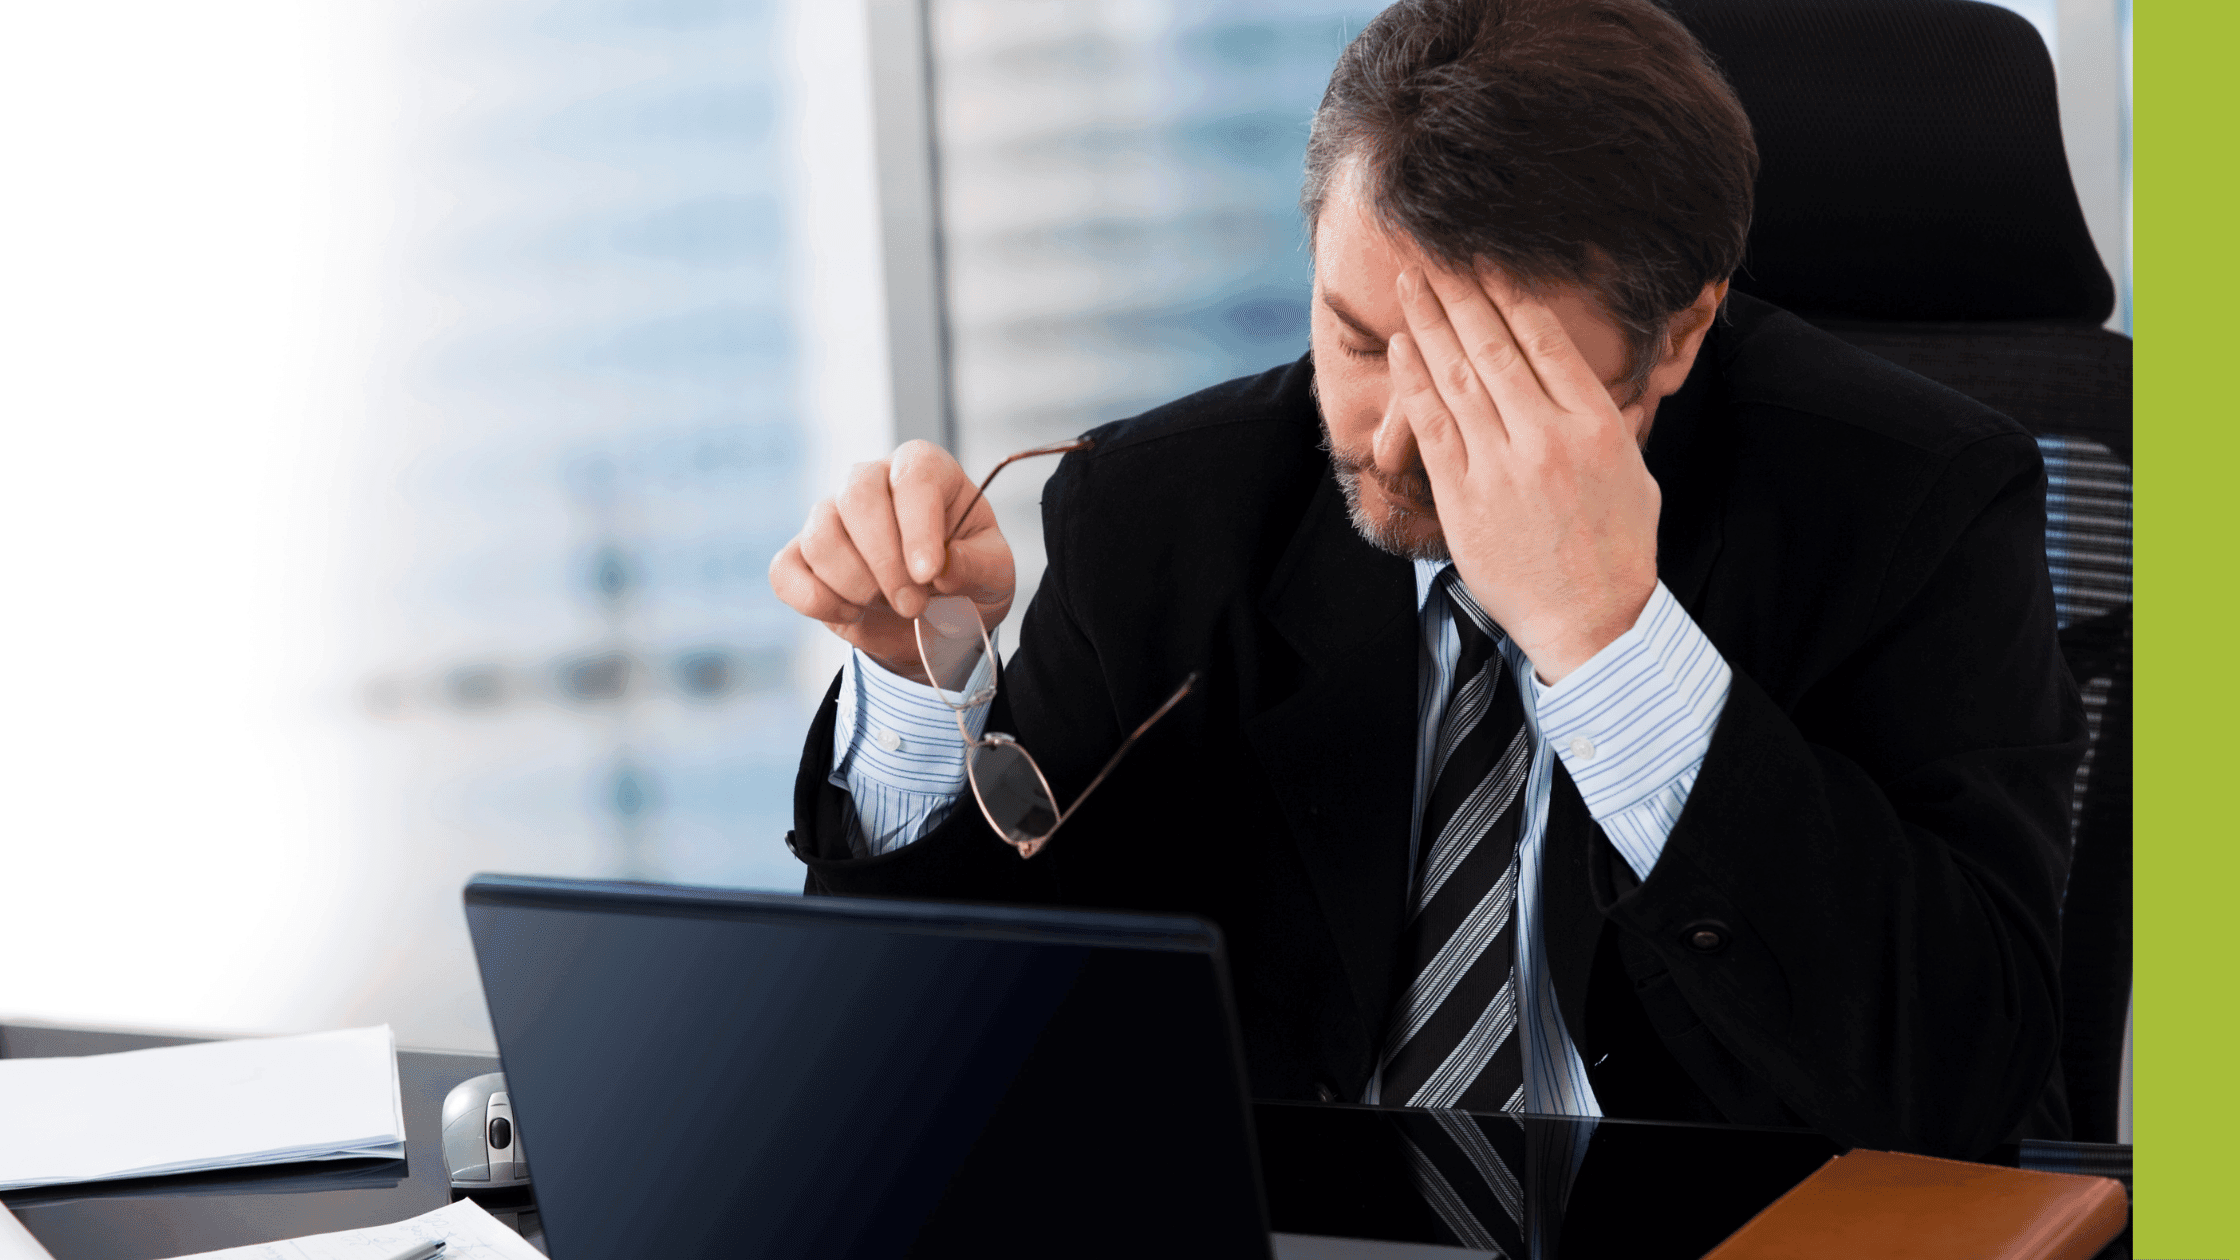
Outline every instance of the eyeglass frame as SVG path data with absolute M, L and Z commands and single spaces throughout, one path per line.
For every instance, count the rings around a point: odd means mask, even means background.
M 960 702 L 952 702 L 939 683 L 926 645 L 925 612 L 913 619 L 913 638 L 926 676 L 952 717 L 966 748 L 965 765 L 967 781 L 983 816 L 998 837 L 1018 851 L 1023 860 L 1033 858 L 1114 770 L 1133 745 L 1193 689 L 1200 676 L 1193 670 L 1174 693 L 1126 737 L 1089 784 L 1062 810 L 1043 770 L 1027 748 L 1011 735 L 985 731 L 976 738 L 964 721 L 967 712 L 992 701 L 996 691 L 994 646 L 977 608 L 967 596 L 938 596 L 940 600 L 957 600 L 970 606 L 972 622 L 981 637 L 983 658 L 991 663 L 991 679 L 985 687 L 960 695 Z M 990 746 L 1015 748 L 1035 775 L 1045 800 L 1053 811 L 1054 821 L 1044 833 L 1025 841 L 1013 840 L 991 809 L 973 767 L 979 750 Z M 1095 439 L 1084 437 L 1016 452 L 1000 461 L 983 479 L 943 543 L 944 570 L 949 548 L 985 497 L 987 489 L 1006 466 L 1024 459 L 1091 449 Z

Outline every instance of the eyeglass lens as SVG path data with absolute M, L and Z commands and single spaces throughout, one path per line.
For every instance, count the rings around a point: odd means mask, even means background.
M 991 650 L 978 610 L 970 599 L 957 595 L 934 598 L 917 621 L 915 629 L 922 663 L 942 702 L 953 710 L 968 710 L 993 698 L 994 671 L 976 687 L 973 679 Z
M 1038 769 L 1024 749 L 1000 736 L 977 742 L 968 739 L 967 777 L 990 823 L 1010 842 L 1023 845 L 1047 836 L 1058 824 L 1058 810 Z M 994 698 L 994 670 L 989 670 L 985 679 L 974 678 L 992 651 L 976 606 L 963 596 L 943 596 L 932 600 L 915 625 L 921 660 L 940 699 L 961 717 L 963 713 Z
M 1044 838 L 1056 829 L 1059 820 L 1057 807 L 1036 765 L 1019 745 L 1006 741 L 977 744 L 971 751 L 968 767 L 970 781 L 988 819 L 1008 842 L 1024 844 Z

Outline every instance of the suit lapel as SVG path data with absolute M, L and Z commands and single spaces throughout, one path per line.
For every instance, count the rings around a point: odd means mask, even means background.
M 1385 1018 L 1406 893 L 1407 840 L 1413 794 L 1419 632 L 1412 565 L 1371 548 L 1352 530 L 1335 480 L 1326 475 L 1261 601 L 1261 609 L 1305 663 L 1304 682 L 1296 692 L 1245 722 L 1245 730 L 1281 806 L 1345 967 L 1366 1036 L 1373 1037 Z

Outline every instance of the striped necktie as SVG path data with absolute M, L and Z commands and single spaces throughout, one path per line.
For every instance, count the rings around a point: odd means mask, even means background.
M 1528 1191 L 1542 1188 L 1533 1184 L 1524 1131 L 1517 1117 L 1472 1115 L 1450 1109 L 1403 1114 L 1399 1127 L 1416 1186 L 1457 1246 L 1513 1260 L 1526 1260 L 1535 1253 L 1527 1243 L 1535 1226 L 1544 1226 L 1549 1214 L 1537 1203 L 1528 1207 Z
M 1421 825 L 1421 853 L 1413 913 L 1398 954 L 1409 983 L 1389 1017 L 1380 1098 L 1388 1105 L 1492 1111 L 1518 1109 L 1523 1103 L 1523 1069 L 1517 1018 L 1515 903 L 1518 875 L 1519 799 L 1530 764 L 1530 746 L 1518 686 L 1498 649 L 1498 632 L 1450 567 L 1440 575 L 1462 643 L 1452 689 L 1440 727 L 1432 789 Z
M 1392 1115 L 1417 1187 L 1453 1245 L 1509 1260 L 1553 1260 L 1562 1255 L 1561 1238 L 1570 1198 L 1595 1130 L 1595 1120 L 1542 1118 L 1515 1114 L 1476 1114 L 1450 1110 L 1398 1111 Z

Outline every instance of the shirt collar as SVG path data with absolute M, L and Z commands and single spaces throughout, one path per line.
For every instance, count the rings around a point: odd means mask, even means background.
M 1429 598 L 1443 572 L 1452 566 L 1450 560 L 1438 560 L 1418 559 L 1413 562 L 1416 584 L 1417 605 L 1419 616 L 1423 613 Z

